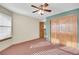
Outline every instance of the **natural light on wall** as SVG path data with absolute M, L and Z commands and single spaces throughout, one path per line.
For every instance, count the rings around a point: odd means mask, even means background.
M 11 36 L 12 32 L 11 30 L 12 28 L 12 20 L 11 16 L 1 13 L 0 14 L 0 40 L 3 40 L 11 37 L 12 35 Z

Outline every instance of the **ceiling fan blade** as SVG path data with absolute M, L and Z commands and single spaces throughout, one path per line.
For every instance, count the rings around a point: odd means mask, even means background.
M 49 5 L 46 3 L 44 5 L 40 5 L 40 7 L 34 6 L 36 5 L 32 5 L 30 6 L 38 9 L 35 11 L 32 12 L 34 13 L 40 10 L 42 11 L 51 12 L 53 10 L 48 10 L 47 6 Z M 42 16 L 42 13 L 41 14 Z
M 33 5 L 30 6 L 38 9 L 42 9 Z
M 40 10 L 36 10 L 36 11 L 31 12 L 34 13 Z
M 45 9 L 44 11 L 51 12 L 53 10 L 49 10 Z

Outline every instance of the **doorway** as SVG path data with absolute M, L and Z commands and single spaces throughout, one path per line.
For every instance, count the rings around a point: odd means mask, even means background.
M 44 26 L 44 22 L 40 22 L 39 25 L 39 30 L 40 34 L 39 34 L 41 39 L 44 39 L 45 33 L 44 34 L 45 31 Z

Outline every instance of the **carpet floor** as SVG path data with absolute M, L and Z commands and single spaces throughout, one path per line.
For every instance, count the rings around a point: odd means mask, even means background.
M 14 45 L 0 52 L 0 55 L 79 55 L 79 49 L 75 48 L 72 48 L 59 45 L 54 45 L 44 39 L 36 39 L 38 40 L 33 40 L 22 43 Z

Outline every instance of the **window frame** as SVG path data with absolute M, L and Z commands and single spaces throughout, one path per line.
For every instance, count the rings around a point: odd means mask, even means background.
M 11 15 L 6 15 L 8 14 L 2 13 L 0 12 L 2 14 L 10 17 L 11 19 L 11 26 L 7 26 L 3 25 L 4 26 L 1 25 L 0 27 L 4 27 L 11 28 L 11 32 L 10 37 L 7 37 L 3 39 L 0 39 L 0 43 L 2 41 L 4 41 L 12 38 L 13 34 L 13 19 Z

